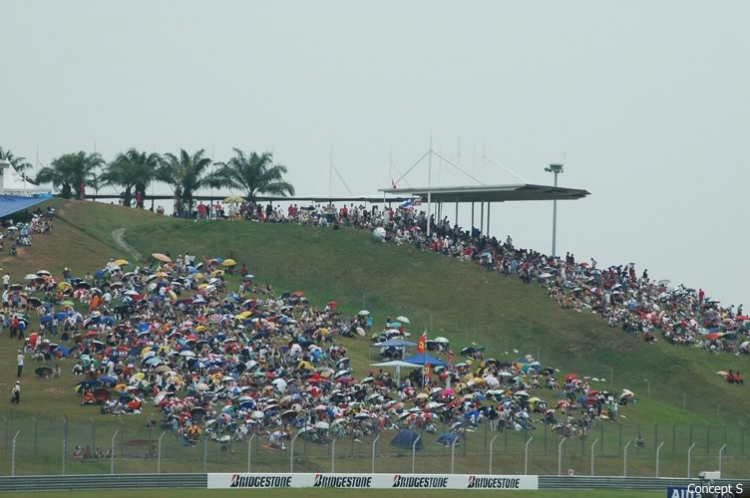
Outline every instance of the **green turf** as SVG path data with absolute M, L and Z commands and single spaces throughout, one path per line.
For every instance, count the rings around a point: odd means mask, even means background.
M 364 307 L 373 313 L 376 324 L 381 326 L 387 314 L 409 316 L 415 336 L 427 329 L 430 337 L 441 335 L 451 339 L 454 352 L 473 342 L 487 346 L 486 355 L 509 361 L 530 352 L 546 365 L 568 372 L 608 379 L 593 387 L 616 390 L 628 388 L 636 392 L 637 404 L 621 410 L 623 425 L 608 423 L 584 440 L 567 440 L 563 468 L 580 474 L 589 473 L 589 449 L 595 438 L 604 439 L 604 447 L 597 446 L 597 472 L 620 475 L 623 447 L 640 432 L 648 442 L 646 450 L 629 449 L 630 475 L 654 475 L 654 441 L 667 441 L 662 453 L 662 475 L 684 475 L 686 447 L 695 442 L 693 472 L 716 468 L 719 446 L 728 443 L 725 472 L 748 475 L 748 461 L 738 458 L 750 451 L 750 438 L 744 436 L 750 399 L 744 387 L 728 386 L 715 371 L 746 368 L 748 358 L 675 347 L 660 341 L 652 346 L 606 326 L 600 317 L 560 309 L 544 290 L 440 255 L 417 251 L 413 247 L 376 243 L 366 232 L 344 229 L 338 231 L 287 224 L 266 225 L 244 222 L 197 222 L 161 217 L 148 212 L 98 203 L 54 200 L 59 214 L 53 234 L 39 237 L 16 258 L 0 255 L 0 266 L 11 270 L 15 278 L 44 268 L 58 274 L 67 265 L 77 273 L 96 270 L 111 258 L 133 259 L 111 240 L 112 229 L 126 227 L 126 240 L 144 254 L 164 252 L 230 257 L 246 264 L 258 278 L 280 290 L 303 290 L 315 305 L 335 299 L 344 313 L 354 313 Z M 70 443 L 108 446 L 114 430 L 121 430 L 117 443 L 122 451 L 130 440 L 157 437 L 144 429 L 144 417 L 104 417 L 91 407 L 79 407 L 68 365 L 63 379 L 43 381 L 30 377 L 35 365 L 28 361 L 22 404 L 12 412 L 0 408 L 1 447 L 6 458 L 11 436 L 19 429 L 19 473 L 58 473 L 61 466 L 63 415 L 68 415 Z M 557 473 L 557 438 L 540 430 L 527 434 L 533 437 L 529 467 L 531 473 Z M 525 434 L 500 435 L 495 445 L 496 472 L 521 473 Z M 168 435 L 165 439 L 165 471 L 202 471 L 202 448 L 180 448 Z M 471 434 L 466 452 L 457 449 L 456 471 L 474 472 L 476 467 L 486 468 L 489 441 L 495 434 Z M 9 390 L 14 377 L 16 345 L 0 336 L 0 403 Z M 337 463 L 337 471 L 369 469 L 369 441 L 361 445 L 339 445 L 339 450 L 350 458 Z M 370 361 L 367 339 L 344 339 L 357 374 L 364 374 Z M 211 447 L 207 470 L 227 471 L 246 464 L 242 447 L 230 458 Z M 298 465 L 312 472 L 329 468 L 330 460 L 326 448 L 306 448 Z M 289 455 L 260 450 L 255 459 L 259 468 L 285 470 Z M 446 450 L 421 458 L 417 471 L 448 471 Z M 148 471 L 154 465 L 141 460 L 142 448 L 130 448 L 133 458 L 115 462 L 121 471 Z M 67 462 L 66 472 L 109 472 L 109 462 Z M 412 464 L 407 455 L 377 460 L 378 471 L 399 470 Z M 0 474 L 9 473 L 9 459 L 1 458 Z M 551 391 L 540 390 L 531 393 L 552 401 Z

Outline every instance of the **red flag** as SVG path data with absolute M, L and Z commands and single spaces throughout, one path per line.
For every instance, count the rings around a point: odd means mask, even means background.
M 426 343 L 427 337 L 426 333 L 423 333 L 419 338 L 416 349 L 417 354 L 418 353 L 424 353 L 426 349 Z
M 426 366 L 425 364 L 424 370 L 426 379 L 429 380 L 431 375 L 431 365 L 427 364 Z

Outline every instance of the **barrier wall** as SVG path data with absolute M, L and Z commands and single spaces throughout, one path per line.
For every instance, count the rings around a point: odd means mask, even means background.
M 665 491 L 672 486 L 686 487 L 690 484 L 702 484 L 699 479 L 665 478 L 562 476 L 467 475 L 402 474 L 236 474 L 147 474 L 36 476 L 0 477 L 0 492 L 19 492 L 63 490 L 138 489 L 192 488 L 197 489 L 239 489 L 279 487 L 314 487 L 318 487 L 410 489 L 531 489 L 548 490 L 595 489 L 629 489 Z M 742 483 L 745 489 L 750 489 L 750 480 L 734 480 L 723 479 L 712 482 L 718 485 L 735 485 Z
M 308 488 L 312 487 L 370 489 L 491 489 L 514 490 L 535 490 L 539 488 L 538 476 L 510 475 L 447 475 L 425 474 L 341 474 L 303 473 L 281 474 L 213 473 L 208 475 L 208 489 L 274 488 Z

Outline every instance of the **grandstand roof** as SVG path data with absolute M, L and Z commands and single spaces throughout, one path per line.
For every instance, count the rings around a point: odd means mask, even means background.
M 529 184 L 515 184 L 513 185 L 488 185 L 466 186 L 436 187 L 409 187 L 380 189 L 383 193 L 399 196 L 409 195 L 422 197 L 426 199 L 429 192 L 433 202 L 498 202 L 519 201 L 574 200 L 580 199 L 590 194 L 588 190 Z

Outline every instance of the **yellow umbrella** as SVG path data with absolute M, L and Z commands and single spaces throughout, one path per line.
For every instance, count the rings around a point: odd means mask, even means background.
M 143 357 L 149 352 L 153 349 L 149 347 L 145 347 L 141 352 L 140 356 Z
M 249 311 L 245 311 L 235 316 L 236 319 L 244 320 L 245 319 L 252 315 L 252 312 Z
M 173 261 L 167 256 L 163 254 L 159 253 L 153 253 L 151 256 L 156 259 L 160 261 L 169 263 Z
M 235 195 L 231 195 L 233 196 L 229 196 L 223 200 L 224 203 L 231 204 L 240 204 L 246 201 L 243 197 Z
M 222 264 L 223 266 L 228 267 L 236 265 L 237 263 L 235 260 L 231 259 L 227 259 L 222 262 Z
M 196 332 L 205 332 L 207 329 L 207 327 L 200 325 L 201 326 L 197 326 L 195 329 Z
M 117 392 L 122 392 L 126 390 L 127 389 L 127 385 L 123 384 L 119 384 L 115 386 L 114 389 Z
M 69 283 L 64 281 L 58 283 L 57 288 L 62 291 L 69 289 L 72 289 L 72 285 Z
M 205 278 L 205 274 L 201 273 L 196 273 L 194 276 L 195 279 L 201 279 Z
M 130 264 L 127 260 L 121 259 L 117 259 L 119 260 L 114 261 L 114 264 L 118 266 L 125 266 Z
M 168 274 L 162 271 L 160 271 L 155 273 L 155 276 L 163 278 L 166 277 L 168 277 Z
M 222 276 L 225 274 L 224 270 L 216 270 L 211 273 L 212 278 L 213 277 Z
M 209 285 L 205 283 L 198 285 L 198 289 L 203 289 L 207 287 Z

